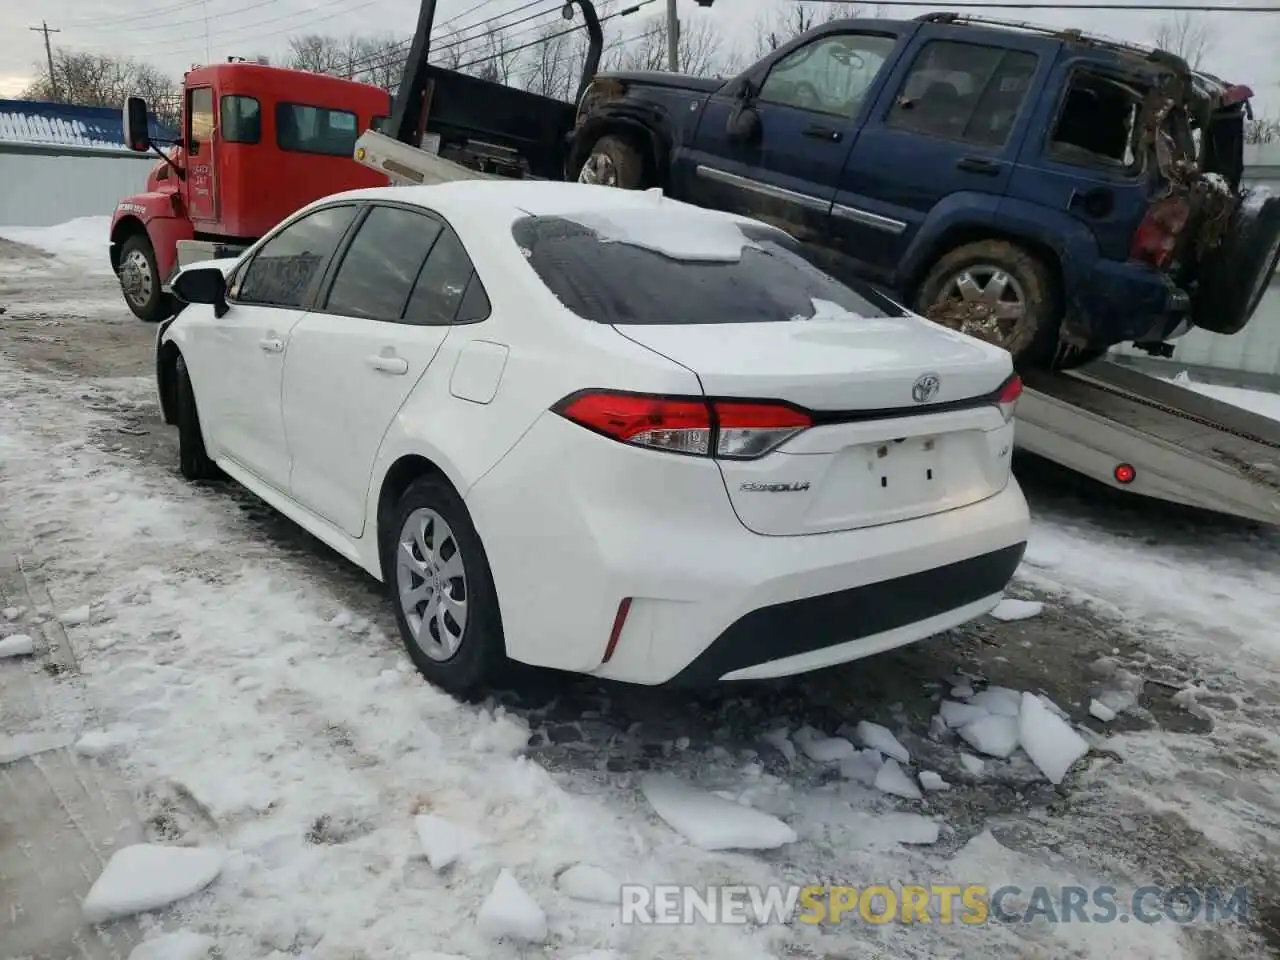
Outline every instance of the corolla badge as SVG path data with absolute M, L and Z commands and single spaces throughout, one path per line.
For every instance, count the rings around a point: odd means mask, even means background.
M 940 388 L 940 379 L 937 374 L 929 373 L 918 378 L 913 385 L 911 391 L 912 399 L 918 403 L 927 403 L 936 397 Z

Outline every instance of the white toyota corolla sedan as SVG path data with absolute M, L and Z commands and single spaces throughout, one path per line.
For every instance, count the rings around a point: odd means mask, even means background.
M 1021 389 L 1007 352 L 924 321 L 876 292 L 837 282 L 802 259 L 789 235 L 756 221 L 676 203 L 658 194 L 562 183 L 473 181 L 426 187 L 369 189 L 330 196 L 299 211 L 238 258 L 187 267 L 173 286 L 188 307 L 159 330 L 157 368 L 164 417 L 179 429 L 182 473 L 193 480 L 228 475 L 388 586 L 409 655 L 428 680 L 456 692 L 474 687 L 507 659 L 645 684 L 776 677 L 834 665 L 928 637 L 984 614 L 995 605 L 1023 555 L 1030 518 L 1010 468 L 1014 406 Z

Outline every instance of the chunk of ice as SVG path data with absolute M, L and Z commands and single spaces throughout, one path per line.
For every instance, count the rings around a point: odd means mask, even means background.
M 1051 711 L 1033 694 L 1023 693 L 1021 714 L 1018 721 L 1020 745 L 1039 769 L 1055 785 L 1061 782 L 1072 765 L 1089 751 L 1087 743 L 1068 723 Z
M 137 945 L 129 954 L 128 960 L 202 960 L 207 957 L 216 945 L 216 941 L 211 937 L 186 930 L 177 930 L 148 939 Z
M 855 729 L 855 737 L 862 746 L 876 750 L 887 757 L 890 757 L 902 763 L 910 762 L 910 755 L 908 751 L 886 727 L 869 721 L 860 721 Z
M 218 876 L 224 863 L 224 854 L 219 850 L 195 847 L 177 847 L 143 843 L 127 846 L 115 852 L 83 901 L 84 916 L 89 923 L 96 924 L 138 913 L 159 909 L 202 890 Z
M 877 750 L 862 750 L 856 754 L 841 761 L 840 766 L 841 777 L 869 786 L 874 786 L 878 772 L 883 764 L 883 759 Z
M 949 790 L 952 786 L 937 773 L 933 771 L 922 771 L 919 775 L 919 781 L 924 790 L 932 792 Z
M 985 762 L 980 758 L 964 752 L 961 752 L 959 756 L 960 763 L 964 770 L 973 776 L 978 777 L 983 776 L 985 769 Z
M 1036 617 L 1042 612 L 1044 604 L 1040 601 L 1031 601 L 1009 598 L 1005 598 L 999 602 L 991 612 L 991 616 L 996 619 L 1005 622 L 1022 620 Z
M 988 713 L 1002 716 L 1017 717 L 1020 711 L 1021 696 L 1020 692 L 1007 687 L 993 686 L 985 689 L 970 699 L 969 704 L 983 709 Z
M 772 849 L 795 841 L 798 837 L 792 828 L 776 817 L 720 798 L 668 776 L 648 775 L 641 782 L 642 792 L 658 816 L 697 847 L 707 850 L 742 849 Z
M 23 656 L 28 656 L 34 653 L 35 647 L 33 638 L 26 634 L 14 634 L 0 641 L 0 658 L 9 658 Z
M 855 753 L 856 749 L 850 741 L 841 737 L 819 738 L 806 738 L 797 741 L 802 751 L 812 760 L 823 763 L 832 763 L 851 757 Z
M 895 759 L 891 758 L 885 760 L 877 774 L 874 783 L 875 787 L 881 791 L 907 799 L 921 799 L 921 794 L 920 790 Z
M 561 872 L 557 878 L 557 885 L 566 896 L 578 900 L 608 904 L 620 904 L 622 899 L 621 882 L 606 870 L 589 864 L 577 864 Z
M 414 817 L 414 826 L 422 849 L 432 869 L 440 871 L 452 864 L 460 857 L 484 844 L 486 838 L 476 830 L 435 815 L 424 814 Z
M 988 715 L 961 728 L 958 733 L 970 746 L 982 753 L 1002 759 L 1008 758 L 1018 746 L 1019 730 L 1019 721 L 1015 717 Z
M 1107 723 L 1115 719 L 1117 713 L 1105 704 L 1094 698 L 1090 703 L 1089 711 L 1092 716 L 1102 722 Z
M 485 935 L 493 939 L 515 939 L 533 943 L 545 941 L 547 934 L 547 919 L 545 913 L 532 896 L 523 889 L 510 871 L 504 868 L 500 873 L 491 891 L 482 904 L 476 918 L 477 927 Z
M 940 706 L 939 714 L 946 725 L 953 729 L 957 729 L 988 716 L 988 712 L 979 705 L 943 700 Z

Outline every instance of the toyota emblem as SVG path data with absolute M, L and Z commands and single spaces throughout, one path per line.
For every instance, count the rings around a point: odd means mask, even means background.
M 937 374 L 924 374 L 916 380 L 912 387 L 912 399 L 918 403 L 925 403 L 934 399 L 938 394 L 940 387 L 940 380 Z

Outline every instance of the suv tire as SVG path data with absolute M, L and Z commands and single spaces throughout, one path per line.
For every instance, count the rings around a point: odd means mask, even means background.
M 643 189 L 647 186 L 646 167 L 644 157 L 640 149 L 628 140 L 616 135 L 606 135 L 597 140 L 588 152 L 577 178 L 578 182 L 617 187 L 623 189 Z
M 1265 197 L 1256 202 L 1247 194 L 1235 214 L 1220 246 L 1206 254 L 1200 266 L 1197 289 L 1193 297 L 1192 316 L 1194 325 L 1217 334 L 1232 335 L 1243 329 L 1255 314 L 1274 277 L 1280 257 L 1280 197 Z M 1247 205 L 1255 202 L 1258 208 L 1252 209 Z
M 1053 271 L 1040 257 L 1017 244 L 1002 240 L 985 240 L 958 246 L 937 259 L 917 288 L 913 303 L 917 313 L 942 324 L 1007 348 L 1019 368 L 1051 366 L 1054 362 L 1062 316 L 1062 300 Z M 995 316 L 996 330 L 991 329 L 991 308 L 999 308 L 1006 316 Z M 953 307 L 950 317 L 945 315 L 949 305 Z

